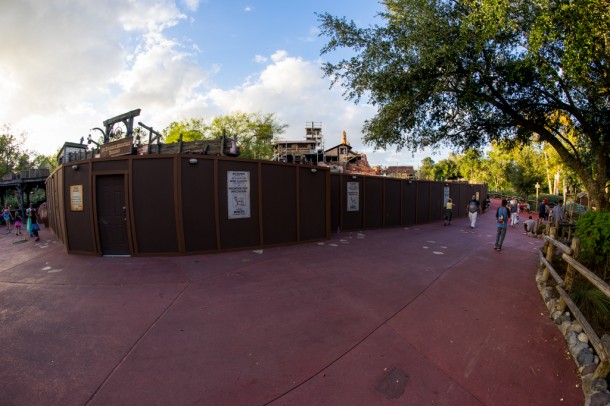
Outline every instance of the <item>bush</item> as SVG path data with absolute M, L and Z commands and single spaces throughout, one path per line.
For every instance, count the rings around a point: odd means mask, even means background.
M 578 307 L 600 337 L 610 331 L 610 299 L 601 291 L 590 284 L 590 282 L 581 276 L 577 276 L 574 282 L 573 289 L 570 295 Z
M 608 282 L 608 273 L 610 262 L 610 240 L 608 237 L 608 230 L 610 230 L 610 212 L 606 211 L 602 212 L 597 212 L 589 211 L 581 216 L 578 220 L 575 236 L 580 238 L 580 262 L 587 263 L 599 277 Z

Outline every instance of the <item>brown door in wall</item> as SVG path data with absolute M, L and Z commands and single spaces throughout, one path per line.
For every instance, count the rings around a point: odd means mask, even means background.
M 104 255 L 130 255 L 129 240 L 128 242 L 125 194 L 125 180 L 124 175 L 105 175 L 96 177 L 97 215 L 99 235 L 102 253 Z

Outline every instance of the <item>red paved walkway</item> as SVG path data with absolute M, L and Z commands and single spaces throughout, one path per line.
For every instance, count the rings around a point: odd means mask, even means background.
M 540 241 L 523 235 L 521 228 L 509 229 L 502 252 L 494 252 L 495 222 L 493 209 L 480 217 L 478 228 L 470 230 L 467 219 L 457 219 L 447 228 L 438 223 L 415 227 L 335 234 L 331 241 L 266 250 L 171 258 L 105 258 L 67 255 L 48 230 L 42 230 L 42 241 L 13 244 L 17 237 L 0 234 L 0 405 L 383 405 L 582 405 L 584 401 L 574 363 L 566 354 L 567 347 L 557 327 L 550 321 L 534 281 Z

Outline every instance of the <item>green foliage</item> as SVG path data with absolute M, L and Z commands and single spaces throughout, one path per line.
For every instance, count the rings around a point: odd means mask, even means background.
M 601 212 L 589 211 L 581 216 L 578 221 L 575 236 L 580 238 L 581 244 L 580 249 L 581 257 L 591 264 L 595 265 L 600 272 L 596 272 L 601 277 L 606 279 L 610 258 L 610 240 L 609 236 L 610 224 L 610 211 Z
M 483 164 L 482 161 L 482 154 L 479 150 L 470 148 L 466 150 L 464 154 L 456 157 L 454 156 L 457 162 L 458 171 L 461 175 L 460 177 L 472 182 L 485 182 L 484 175 L 482 171 Z
M 492 141 L 509 146 L 526 145 L 532 142 L 548 143 L 557 153 L 562 162 L 574 171 L 598 207 L 610 207 L 606 186 L 610 169 L 610 54 L 607 50 L 610 17 L 607 0 L 591 0 L 587 2 L 572 2 L 532 0 L 501 1 L 491 0 L 467 0 L 460 2 L 409 0 L 385 0 L 386 12 L 381 14 L 385 24 L 362 28 L 351 22 L 326 14 L 320 15 L 321 31 L 329 40 L 321 53 L 326 54 L 344 47 L 354 49 L 356 57 L 324 65 L 324 74 L 346 89 L 346 97 L 357 102 L 365 96 L 377 107 L 377 115 L 364 123 L 364 141 L 381 148 L 392 146 L 413 150 L 450 144 L 459 149 L 478 148 Z M 523 179 L 524 184 L 532 183 L 530 179 Z
M 574 282 L 573 289 L 570 295 L 578 307 L 585 316 L 599 336 L 601 336 L 606 333 L 610 333 L 610 299 L 601 291 L 592 285 L 581 276 L 577 276 Z
M 435 163 L 430 157 L 424 157 L 426 158 L 422 159 L 422 164 L 418 171 L 419 177 L 419 179 L 424 180 L 433 180 L 435 175 L 434 171 L 434 167 Z
M 457 163 L 453 160 L 449 159 L 443 159 L 434 165 L 434 180 L 438 181 L 451 180 L 455 180 L 460 178 L 460 174 L 459 172 Z
M 192 118 L 190 119 L 171 123 L 162 131 L 163 137 L 165 143 L 174 143 L 179 141 L 181 135 L 184 142 L 195 141 L 206 139 L 212 139 L 208 136 L 205 136 L 206 130 L 206 126 L 203 118 Z
M 276 135 L 283 133 L 287 125 L 279 123 L 273 114 L 259 114 L 239 112 L 214 117 L 209 125 L 201 118 L 195 118 L 172 123 L 163 130 L 165 143 L 177 142 L 182 134 L 183 141 L 193 141 L 209 139 L 219 139 L 224 134 L 229 137 L 235 139 L 240 149 L 240 156 L 246 158 L 270 159 L 273 155 L 273 148 L 272 143 Z
M 26 136 L 25 133 L 17 135 L 14 134 L 12 128 L 8 125 L 4 125 L 0 130 L 0 176 L 9 173 L 16 172 L 29 167 L 29 153 L 22 147 Z
M 239 112 L 234 112 L 228 115 L 225 115 L 214 118 L 208 129 L 211 134 L 216 137 L 220 137 L 225 130 L 229 137 L 236 139 L 237 144 L 240 148 L 240 157 L 248 158 L 269 159 L 273 156 L 273 149 L 272 142 L 277 135 L 283 133 L 287 125 L 279 123 L 273 114 L 259 114 Z

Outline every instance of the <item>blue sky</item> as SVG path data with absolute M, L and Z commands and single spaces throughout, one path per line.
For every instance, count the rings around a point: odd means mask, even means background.
M 316 14 L 325 12 L 355 20 L 360 26 L 383 22 L 376 15 L 383 8 L 374 0 L 295 1 L 265 0 L 242 1 L 226 0 L 44 0 L 9 0 L 0 4 L 0 36 L 4 39 L 0 51 L 0 125 L 10 124 L 14 132 L 27 132 L 26 148 L 45 154 L 54 154 L 65 141 L 76 142 L 106 119 L 137 108 L 143 109 L 137 120 L 161 130 L 173 121 L 197 117 L 209 120 L 218 115 L 239 111 L 258 113 L 274 113 L 278 121 L 289 126 L 280 139 L 295 140 L 303 138 L 306 121 L 322 122 L 326 148 L 339 144 L 343 129 L 356 152 L 365 152 L 372 165 L 419 165 L 422 158 L 431 152 L 413 153 L 390 150 L 374 152 L 372 146 L 362 145 L 361 130 L 363 122 L 374 114 L 373 107 L 344 100 L 341 87 L 329 89 L 330 80 L 322 77 L 321 65 L 329 56 L 319 56 L 326 39 L 318 36 L 319 23 Z

